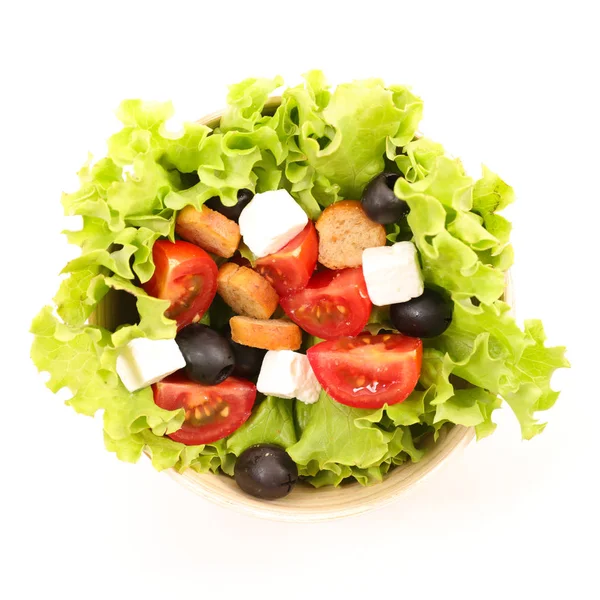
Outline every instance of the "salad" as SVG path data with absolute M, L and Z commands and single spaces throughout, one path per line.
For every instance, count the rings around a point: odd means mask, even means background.
M 81 246 L 81 255 L 67 264 L 53 306 L 45 306 L 32 322 L 32 358 L 39 370 L 50 373 L 47 385 L 54 393 L 66 387 L 73 395 L 66 403 L 83 415 L 103 414 L 105 446 L 121 460 L 135 462 L 146 451 L 155 467 L 232 475 L 244 491 L 269 500 L 289 493 L 298 479 L 317 487 L 353 481 L 366 485 L 378 482 L 391 470 L 408 461 L 419 461 L 444 428 L 460 425 L 474 428 L 479 440 L 495 431 L 493 412 L 506 402 L 520 423 L 523 438 L 529 439 L 544 430 L 535 413 L 550 409 L 560 395 L 549 386 L 554 370 L 568 366 L 563 347 L 546 347 L 542 322 L 529 319 L 521 330 L 503 299 L 506 273 L 513 261 L 509 222 L 498 213 L 515 199 L 512 188 L 486 167 L 476 181 L 439 144 L 417 133 L 424 104 L 408 88 L 372 79 L 330 87 L 320 71 L 310 71 L 302 85 L 283 90 L 279 104 L 269 99 L 283 80 L 251 78 L 230 87 L 227 106 L 216 128 L 190 122 L 176 135 L 164 125 L 174 115 L 172 104 L 126 100 L 117 111 L 124 128 L 109 139 L 107 156 L 80 169 L 81 189 L 62 197 L 65 214 L 82 216 L 82 229 L 65 232 L 69 242 Z

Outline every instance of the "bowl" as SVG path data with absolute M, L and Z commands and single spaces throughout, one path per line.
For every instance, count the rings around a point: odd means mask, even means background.
M 298 484 L 292 493 L 283 499 L 268 501 L 256 499 L 242 492 L 233 479 L 227 475 L 201 474 L 189 469 L 180 474 L 172 468 L 164 471 L 179 483 L 196 494 L 220 506 L 253 516 L 272 520 L 294 522 L 317 522 L 337 519 L 366 512 L 392 503 L 401 495 L 429 476 L 454 455 L 462 451 L 475 437 L 474 429 L 455 425 L 442 428 L 437 442 L 430 443 L 423 458 L 418 463 L 406 463 L 389 471 L 382 482 L 365 487 L 357 483 L 343 484 L 336 488 L 329 486 L 316 489 L 307 484 Z M 111 316 L 101 309 L 102 303 L 91 321 L 99 325 L 110 326 Z M 223 111 L 218 111 L 202 118 L 198 122 L 214 128 L 218 125 Z M 511 279 L 507 272 L 504 300 L 514 308 L 514 297 Z M 280 103 L 280 98 L 274 96 L 265 104 L 265 112 L 273 112 Z

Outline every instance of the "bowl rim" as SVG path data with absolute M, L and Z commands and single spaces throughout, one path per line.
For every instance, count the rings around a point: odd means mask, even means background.
M 475 437 L 475 428 L 455 425 L 447 430 L 427 453 L 434 453 L 427 462 L 407 463 L 391 470 L 381 482 L 368 487 L 375 491 L 369 496 L 368 501 L 349 502 L 337 507 L 300 509 L 291 505 L 288 500 L 292 495 L 278 501 L 265 501 L 254 498 L 230 486 L 221 485 L 225 479 L 230 485 L 234 478 L 221 474 L 207 473 L 201 474 L 189 469 L 181 473 L 172 468 L 164 470 L 169 476 L 187 489 L 221 507 L 231 509 L 238 513 L 275 521 L 308 523 L 333 520 L 360 514 L 389 505 L 430 476 L 449 460 L 450 456 L 467 447 Z M 509 270 L 505 275 L 504 300 L 510 305 L 513 316 L 515 308 L 513 283 Z M 221 109 L 207 115 L 196 121 L 213 129 L 218 126 L 225 109 Z M 270 96 L 264 104 L 266 110 L 275 110 L 281 103 L 281 96 Z M 400 479 L 394 486 L 394 477 L 412 467 L 416 476 L 409 475 L 406 479 Z M 334 494 L 340 489 L 327 486 L 322 488 L 311 488 L 310 494 L 323 494 L 325 489 Z M 366 489 L 357 482 L 345 484 L 344 489 Z

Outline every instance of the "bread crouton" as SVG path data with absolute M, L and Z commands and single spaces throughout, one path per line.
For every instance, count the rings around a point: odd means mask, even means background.
M 362 266 L 362 253 L 365 248 L 384 246 L 386 242 L 386 234 L 384 226 L 370 220 L 364 211 L 360 202 L 347 200 L 333 204 L 325 209 L 316 223 L 316 228 L 319 234 L 319 254 L 318 259 L 321 264 L 330 269 L 341 269 Z
M 267 320 L 262 320 L 241 316 L 235 316 L 230 319 L 231 334 L 233 341 L 244 345 L 269 350 L 298 350 L 302 342 L 302 332 L 297 325 L 289 321 L 277 319 Z
M 279 304 L 279 298 L 274 288 L 263 276 L 249 268 L 229 262 L 220 267 L 217 279 L 217 291 L 223 299 L 236 313 L 260 319 L 269 319 Z
M 187 206 L 181 210 L 177 216 L 175 230 L 180 237 L 199 246 L 208 252 L 227 258 L 233 256 L 239 245 L 241 239 L 239 225 L 218 212 L 203 206 L 200 211 L 191 206 Z

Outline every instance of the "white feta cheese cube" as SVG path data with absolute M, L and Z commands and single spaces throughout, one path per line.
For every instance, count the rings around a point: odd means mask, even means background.
M 423 279 L 418 259 L 417 250 L 412 242 L 399 242 L 391 246 L 368 248 L 363 251 L 362 260 L 362 267 L 368 293 L 373 305 L 382 306 L 404 302 L 421 295 L 424 289 Z
M 308 359 L 305 355 L 287 350 L 281 351 L 268 351 L 263 361 L 257 383 L 257 390 L 264 394 L 284 398 L 296 398 L 308 404 L 316 402 L 319 398 L 321 388 L 313 372 Z
M 262 257 L 277 252 L 303 230 L 308 222 L 308 216 L 285 189 L 257 194 L 247 206 L 242 210 L 239 220 L 240 232 L 243 238 L 244 242 L 257 257 Z
M 116 360 L 116 371 L 128 391 L 133 392 L 157 382 L 185 366 L 185 360 L 174 339 L 158 340 L 153 340 L 146 338 L 134 338 L 121 351 Z

